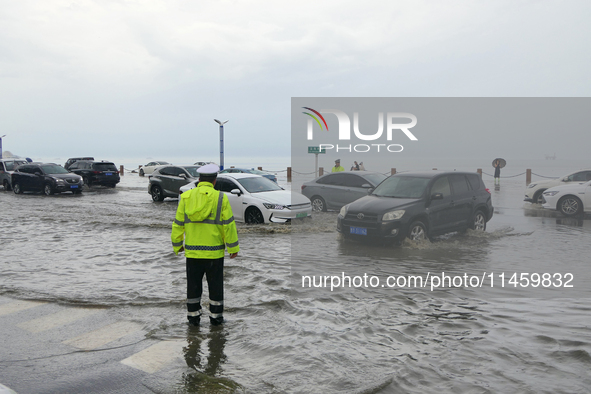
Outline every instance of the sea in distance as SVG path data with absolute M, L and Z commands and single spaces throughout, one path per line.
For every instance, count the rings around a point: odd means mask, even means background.
M 416 170 L 483 170 L 483 179 L 492 196 L 495 211 L 485 233 L 454 233 L 420 243 L 405 242 L 401 245 L 378 245 L 346 241 L 336 231 L 337 212 L 314 213 L 312 219 L 290 225 L 237 225 L 241 248 L 239 259 L 225 260 L 225 324 L 213 343 L 206 325 L 197 331 L 188 330 L 185 318 L 185 258 L 173 255 L 169 236 L 177 204 L 176 198 L 154 203 L 147 191 L 148 179 L 130 171 L 144 162 L 110 159 L 118 166 L 125 163 L 126 171 L 116 188 L 86 188 L 80 196 L 66 194 L 49 196 L 0 192 L 3 231 L 0 291 L 1 299 L 36 300 L 64 305 L 105 307 L 140 324 L 148 341 L 201 341 L 195 355 L 213 365 L 198 371 L 209 379 L 187 379 L 187 363 L 179 347 L 179 357 L 165 366 L 165 371 L 143 383 L 156 392 L 333 393 L 585 393 L 591 386 L 591 315 L 588 247 L 591 243 L 591 217 L 568 218 L 523 201 L 525 188 L 525 170 L 531 168 L 533 181 L 556 177 L 591 166 L 590 161 L 560 160 L 508 160 L 498 188 L 493 184 L 491 160 L 397 160 L 391 167 L 400 172 Z M 440 275 L 494 279 L 479 287 L 470 282 L 435 288 L 428 286 L 310 288 L 302 286 L 301 275 L 325 275 L 376 278 Z M 293 169 L 293 182 L 287 182 L 288 160 L 257 161 L 256 157 L 232 165 L 267 169 L 277 174 L 280 186 L 298 193 L 303 182 L 314 178 L 314 155 L 310 155 L 310 167 Z M 511 285 L 507 282 L 512 274 L 573 273 L 572 287 Z M 328 172 L 335 158 L 326 154 L 319 163 Z M 366 164 L 366 169 L 390 174 L 390 168 L 372 168 Z M 9 378 L 2 375 L 2 382 L 11 386 Z M 499 275 L 506 275 L 503 288 Z

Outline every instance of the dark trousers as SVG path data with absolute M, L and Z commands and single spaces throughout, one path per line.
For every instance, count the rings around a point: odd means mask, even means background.
M 205 274 L 208 285 L 210 304 L 210 317 L 216 319 L 222 319 L 223 309 L 223 273 L 224 257 L 217 259 L 204 259 L 186 258 L 187 290 L 187 316 L 192 317 L 201 316 L 201 299 L 203 288 L 203 277 Z

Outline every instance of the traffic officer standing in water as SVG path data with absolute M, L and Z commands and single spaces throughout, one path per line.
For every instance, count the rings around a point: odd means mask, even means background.
M 175 254 L 184 251 L 186 259 L 187 291 L 187 317 L 190 325 L 198 325 L 202 314 L 201 299 L 203 284 L 203 276 L 206 276 L 209 292 L 210 321 L 212 325 L 223 324 L 223 277 L 224 251 L 226 246 L 231 259 L 236 257 L 239 251 L 238 237 L 232 210 L 227 196 L 214 188 L 219 170 L 218 166 L 214 164 L 208 164 L 197 169 L 200 175 L 197 187 L 181 194 L 175 218 L 172 227 L 171 240 Z

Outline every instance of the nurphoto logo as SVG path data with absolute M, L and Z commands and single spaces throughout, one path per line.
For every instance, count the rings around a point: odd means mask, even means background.
M 395 112 L 388 112 L 385 117 L 383 112 L 378 112 L 378 131 L 372 134 L 365 134 L 360 131 L 359 126 L 359 112 L 353 112 L 353 132 L 356 138 L 363 141 L 376 141 L 383 137 L 384 131 L 384 123 L 386 123 L 386 140 L 391 142 L 395 131 L 401 131 L 412 141 L 418 140 L 415 136 L 409 129 L 413 128 L 417 123 L 417 117 L 411 113 Z M 327 122 L 322 114 L 332 114 L 336 116 L 338 123 L 338 137 L 339 141 L 351 141 L 351 122 L 349 117 L 344 111 L 333 109 L 322 109 L 318 111 L 309 107 L 302 107 L 310 112 L 302 112 L 309 117 L 307 124 L 307 140 L 314 140 L 314 120 L 322 131 L 329 131 Z M 321 143 L 318 148 L 328 150 L 333 149 L 337 152 L 344 151 L 363 153 L 375 150 L 379 153 L 381 148 L 394 153 L 401 152 L 405 148 L 400 144 L 390 144 L 382 143 L 338 145 Z M 399 123 L 398 119 L 409 119 L 410 123 Z

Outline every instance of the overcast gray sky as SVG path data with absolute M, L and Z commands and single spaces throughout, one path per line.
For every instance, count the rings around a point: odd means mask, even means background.
M 212 118 L 231 119 L 226 128 L 226 164 L 241 157 L 290 156 L 290 97 L 454 97 L 589 96 L 591 61 L 589 52 L 591 3 L 587 1 L 494 0 L 490 1 L 341 1 L 180 1 L 0 0 L 0 135 L 7 134 L 3 140 L 4 150 L 34 158 L 63 158 L 89 154 L 104 160 L 125 157 L 172 160 L 176 157 L 193 157 L 198 160 L 218 159 L 218 129 Z M 580 130 L 575 137 L 589 139 L 587 130 Z

